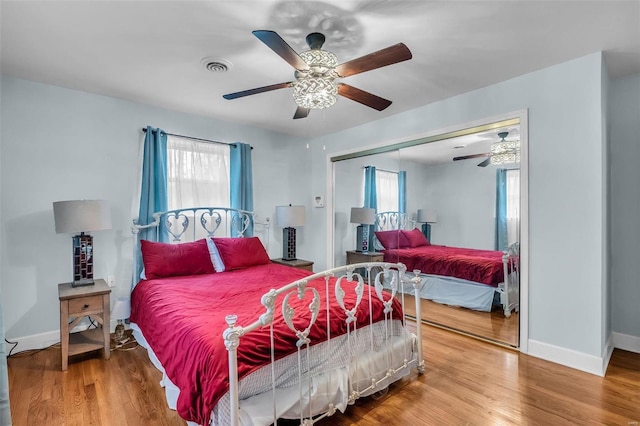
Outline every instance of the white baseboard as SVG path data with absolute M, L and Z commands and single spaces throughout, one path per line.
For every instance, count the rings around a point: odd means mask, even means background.
M 16 342 L 18 343 L 13 350 L 12 354 L 28 350 L 38 349 L 42 349 L 60 342 L 60 331 L 58 330 L 42 333 L 22 337 L 12 338 L 6 338 L 11 342 Z M 84 324 L 80 323 L 73 331 L 82 331 L 88 329 L 88 324 Z M 110 320 L 110 333 L 113 333 L 117 324 L 117 320 Z M 13 346 L 12 344 L 6 344 L 7 355 Z
M 612 334 L 613 342 L 613 346 L 616 348 L 636 353 L 640 353 L 640 337 L 613 332 Z
M 611 344 L 611 350 L 607 349 L 609 355 L 604 357 L 599 357 L 545 343 L 529 339 L 528 344 L 528 355 L 543 359 L 592 374 L 600 376 L 604 376 L 606 371 L 605 358 L 607 362 L 613 349 Z
M 602 367 L 603 375 L 606 374 L 606 371 L 615 347 L 614 345 L 613 336 L 614 335 L 610 334 L 603 352 L 604 352 Z

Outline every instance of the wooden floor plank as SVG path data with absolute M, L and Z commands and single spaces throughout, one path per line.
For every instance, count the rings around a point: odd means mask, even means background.
M 322 426 L 426 425 L 475 424 L 510 425 L 629 425 L 640 421 L 640 354 L 615 349 L 605 378 L 565 367 L 435 327 L 425 326 L 423 330 L 423 347 L 426 369 L 424 376 L 414 372 L 408 377 L 392 385 L 387 395 L 377 400 L 371 397 L 360 400 L 343 414 L 339 413 L 318 423 Z M 163 389 L 158 385 L 161 375 L 150 362 L 143 348 L 127 351 L 113 351 L 110 360 L 104 360 L 100 355 L 73 360 L 66 372 L 60 370 L 60 348 L 56 347 L 27 356 L 19 355 L 8 359 L 11 410 L 14 426 L 54 425 L 59 426 L 91 425 L 102 426 L 182 426 L 186 424 L 175 412 L 167 408 Z

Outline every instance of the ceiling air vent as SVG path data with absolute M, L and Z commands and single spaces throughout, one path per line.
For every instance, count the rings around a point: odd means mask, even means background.
M 222 58 L 208 57 L 209 58 L 204 58 L 201 62 L 205 67 L 208 71 L 216 73 L 223 73 L 228 71 L 232 68 L 232 64 L 227 60 Z

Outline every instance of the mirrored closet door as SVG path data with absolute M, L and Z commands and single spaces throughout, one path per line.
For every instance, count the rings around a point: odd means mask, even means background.
M 484 126 L 462 135 L 450 134 L 432 138 L 427 142 L 379 153 L 342 159 L 333 163 L 334 179 L 334 266 L 365 261 L 403 261 L 410 271 L 415 267 L 422 269 L 425 285 L 431 287 L 421 298 L 421 319 L 426 322 L 512 347 L 519 346 L 518 290 L 519 280 L 517 275 L 520 234 L 520 184 L 518 159 L 502 164 L 492 164 L 490 158 L 492 146 L 495 151 L 503 141 L 515 147 L 521 134 L 518 121 L 511 120 Z M 352 207 L 371 207 L 371 168 L 375 169 L 375 200 L 377 213 L 388 211 L 402 211 L 409 220 L 403 225 L 407 231 L 417 229 L 429 243 L 424 259 L 411 258 L 409 252 L 423 250 L 419 246 L 405 250 L 383 250 L 379 242 L 372 240 L 376 245 L 364 253 L 357 223 L 352 223 Z M 464 268 L 467 256 L 487 256 L 491 274 L 473 273 L 467 276 L 451 270 Z M 428 251 L 441 252 L 456 259 L 457 264 L 439 269 L 428 269 L 438 261 Z M 508 292 L 510 308 L 506 316 L 501 293 Z M 507 283 L 512 290 L 500 288 L 504 282 L 505 263 L 507 263 Z M 390 245 L 402 246 L 410 243 L 397 237 Z M 511 256 L 503 262 L 502 255 L 511 249 Z M 409 311 L 414 304 L 410 301 L 407 305 Z

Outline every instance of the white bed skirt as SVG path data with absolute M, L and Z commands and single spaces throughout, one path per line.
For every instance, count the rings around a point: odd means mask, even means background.
M 371 383 L 371 378 L 379 379 L 385 376 L 390 367 L 397 368 L 403 364 L 416 358 L 416 336 L 402 328 L 399 319 L 387 322 L 383 321 L 358 329 L 348 340 L 347 335 L 338 336 L 329 342 L 323 342 L 310 347 L 311 385 L 310 395 L 307 386 L 303 386 L 304 390 L 301 405 L 298 386 L 294 386 L 298 376 L 298 354 L 294 353 L 275 362 L 276 392 L 276 418 L 300 418 L 300 407 L 306 416 L 309 412 L 309 400 L 312 404 L 311 410 L 314 415 L 326 412 L 330 402 L 343 413 L 346 408 L 349 397 L 349 382 L 357 390 L 367 388 Z M 271 425 L 274 417 L 274 402 L 271 379 L 271 368 L 266 366 L 248 375 L 239 382 L 240 425 Z M 164 387 L 168 406 L 175 411 L 179 390 L 167 376 L 162 365 L 155 355 L 138 326 L 131 322 L 134 337 L 140 345 L 147 349 L 150 360 L 163 375 L 160 385 Z M 230 410 L 229 393 L 225 393 L 213 410 L 210 424 L 214 426 L 230 425 L 229 414 Z M 395 375 L 388 378 L 368 394 L 379 391 L 410 373 L 410 367 L 400 369 Z M 390 345 L 384 343 L 387 328 L 393 326 L 394 330 Z M 349 343 L 352 347 L 351 352 L 360 355 L 349 361 Z M 307 366 L 306 351 L 302 350 L 303 365 Z M 332 362 L 330 367 L 325 360 L 330 358 Z M 371 341 L 372 334 L 374 338 L 373 351 Z M 359 381 L 358 377 L 367 378 Z M 186 422 L 191 426 L 196 423 Z
M 453 277 L 435 275 L 421 274 L 424 284 L 420 291 L 420 298 L 427 299 L 442 304 L 464 307 L 470 309 L 486 312 L 490 312 L 495 302 L 499 303 L 499 299 L 497 295 L 498 288 L 475 282 Z M 406 288 L 406 293 L 413 293 L 413 287 Z

